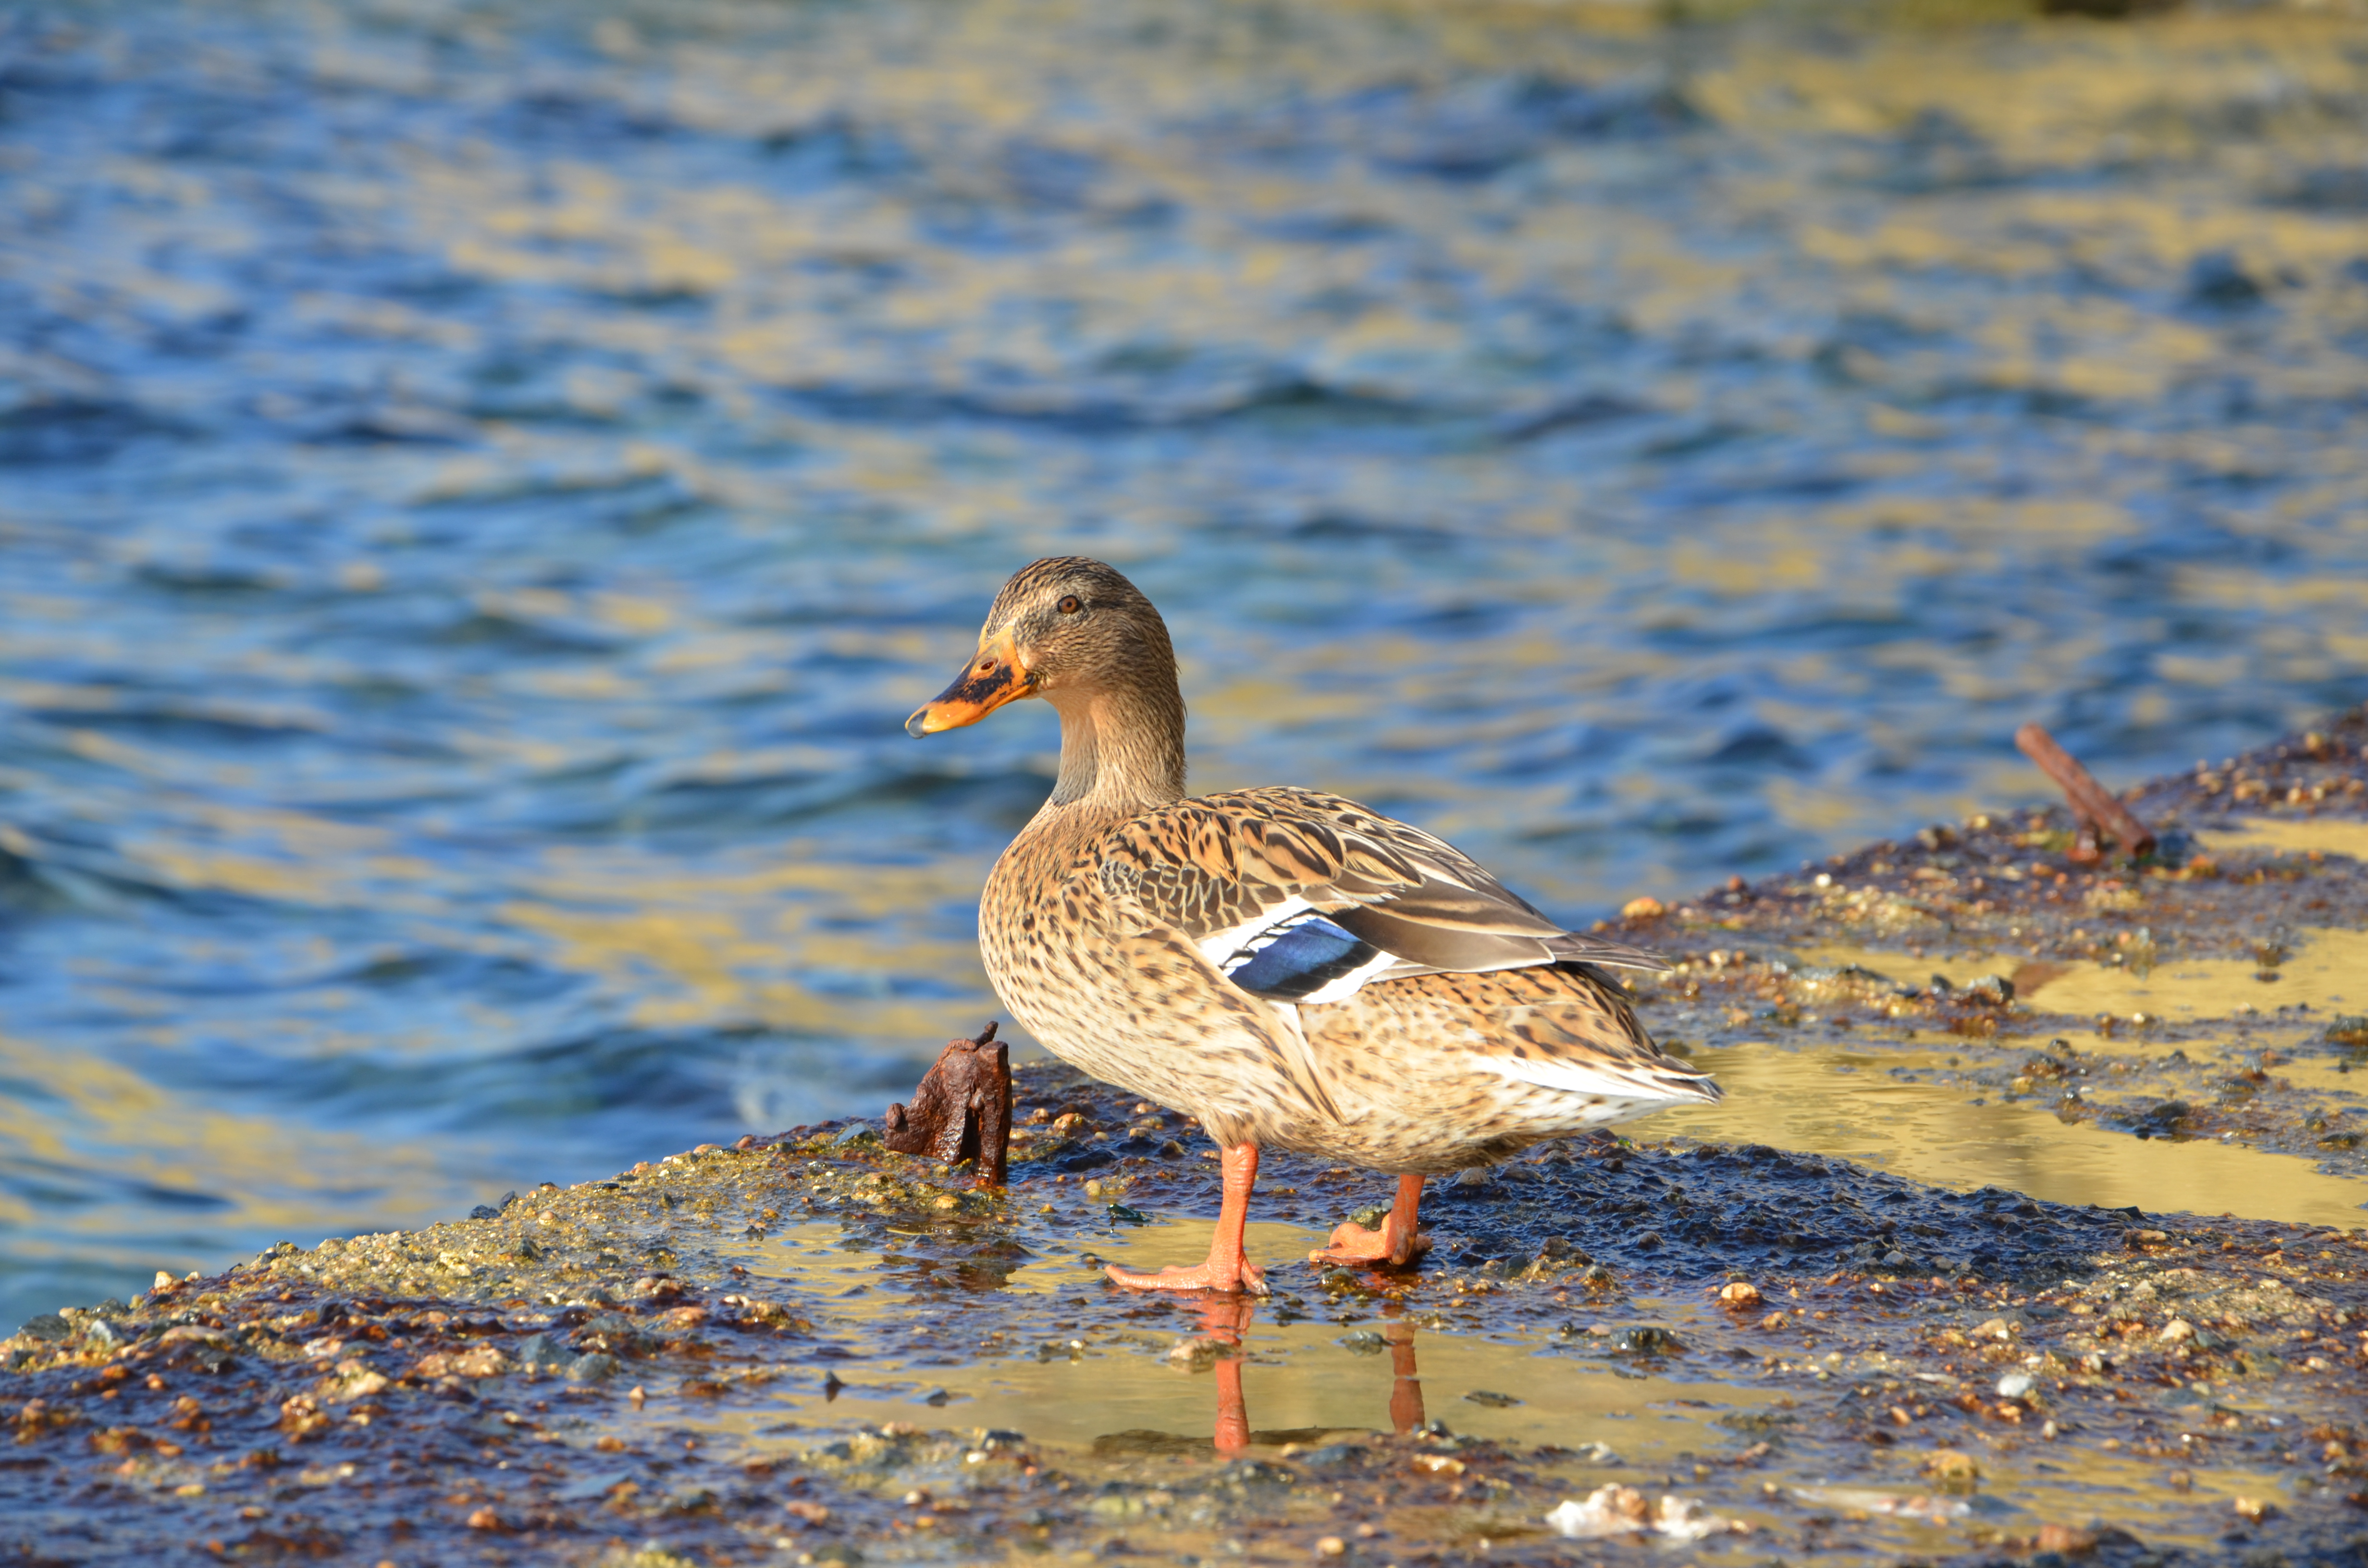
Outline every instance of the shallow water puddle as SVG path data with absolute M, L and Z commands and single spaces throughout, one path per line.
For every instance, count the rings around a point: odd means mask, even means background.
M 1607 1480 L 1657 1476 L 1683 1454 L 1734 1439 L 1704 1425 L 1722 1414 L 1770 1404 L 1772 1395 L 1711 1382 L 1630 1373 L 1549 1352 L 1547 1340 L 1504 1340 L 1428 1330 L 1412 1331 L 1417 1378 L 1400 1380 L 1386 1342 L 1365 1354 L 1357 1336 L 1383 1331 L 1305 1321 L 1275 1326 L 1263 1311 L 1241 1338 L 1238 1372 L 1252 1448 L 1398 1430 L 1437 1418 L 1461 1435 L 1582 1449 L 1600 1443 L 1617 1459 L 1603 1458 Z M 851 1383 L 828 1403 L 814 1392 L 788 1392 L 771 1410 L 725 1412 L 720 1425 L 755 1435 L 787 1416 L 818 1426 L 903 1420 L 927 1427 L 966 1426 L 1024 1431 L 1032 1442 L 1057 1448 L 1209 1453 L 1220 1405 L 1215 1356 L 1170 1354 L 1187 1336 L 1145 1332 L 1138 1336 L 1081 1338 L 1075 1352 L 991 1359 L 962 1369 L 877 1362 L 844 1374 L 892 1380 L 874 1391 Z M 1411 1405 L 1405 1399 L 1408 1381 L 1420 1391 Z
M 1150 1314 L 1141 1329 L 1057 1331 L 1027 1344 L 983 1338 L 975 1362 L 949 1366 L 941 1344 L 916 1358 L 898 1357 L 881 1327 L 905 1315 L 905 1294 L 894 1288 L 895 1256 L 845 1243 L 835 1222 L 798 1226 L 740 1255 L 755 1272 L 789 1280 L 816 1304 L 818 1330 L 852 1329 L 864 1344 L 887 1347 L 857 1362 L 831 1361 L 784 1390 L 771 1411 L 740 1412 L 724 1426 L 757 1435 L 792 1407 L 799 1421 L 893 1421 L 1023 1430 L 1032 1441 L 1067 1448 L 1209 1450 L 1217 1412 L 1217 1362 L 1235 1358 L 1252 1447 L 1322 1440 L 1326 1435 L 1405 1430 L 1433 1417 L 1476 1437 L 1577 1449 L 1600 1443 L 1631 1469 L 1658 1470 L 1713 1439 L 1702 1424 L 1726 1411 L 1769 1403 L 1775 1395 L 1611 1364 L 1608 1337 L 1545 1333 L 1501 1335 L 1440 1331 L 1420 1312 L 1310 1319 L 1284 1300 L 1311 1282 L 1303 1260 L 1325 1233 L 1286 1224 L 1252 1224 L 1247 1250 L 1269 1270 L 1274 1301 Z M 1090 1244 L 1093 1256 L 1135 1267 L 1159 1267 L 1205 1256 L 1214 1221 L 1179 1215 Z M 1038 1295 L 1080 1285 L 1099 1290 L 1099 1266 L 1072 1254 L 1043 1258 L 1013 1273 L 1004 1289 Z M 1615 1321 L 1681 1325 L 1694 1309 L 1639 1300 L 1622 1304 Z M 1600 1321 L 1602 1312 L 1576 1307 L 1581 1320 Z M 841 1385 L 824 1394 L 825 1370 Z
M 2368 1183 L 2315 1172 L 2292 1157 L 2214 1141 L 2143 1140 L 2086 1121 L 2066 1122 L 2039 1102 L 1972 1099 L 1963 1085 L 1916 1081 L 1901 1074 L 1952 1071 L 1944 1055 L 1910 1047 L 1873 1051 L 1790 1049 L 1768 1041 L 1694 1050 L 1692 1059 L 1713 1073 L 1728 1095 L 1719 1105 L 1668 1112 L 1644 1126 L 1719 1142 L 1757 1142 L 1839 1155 L 1953 1191 L 1994 1186 L 2066 1204 L 2242 1216 L 2350 1229 L 2367 1221 Z
M 2368 1008 L 2368 932 L 2304 926 L 2288 937 L 2291 952 L 2271 971 L 2253 958 L 2186 958 L 2142 968 L 2126 963 L 2054 962 L 2005 952 L 1918 956 L 1857 946 L 1820 945 L 1804 949 L 1801 956 L 1810 965 L 1838 968 L 1857 967 L 1905 985 L 1920 986 L 1936 975 L 1957 986 L 1990 974 L 2012 979 L 2019 999 L 2036 1010 L 2088 1019 L 2100 1014 L 2185 1021 L 2230 1017 L 2298 1005 L 2333 1011 Z
M 2123 965 L 2076 965 L 2033 987 L 2028 998 L 2036 1008 L 2078 1017 L 2106 1014 L 2188 1020 L 2228 1017 L 2244 1008 L 2262 1009 L 2305 1005 L 2317 1009 L 2354 1010 L 2368 1004 L 2368 932 L 2304 928 L 2292 937 L 2293 954 L 2273 971 L 2250 959 L 2185 959 L 2138 971 Z
M 2329 818 L 2253 817 L 2207 830 L 2197 836 L 2207 852 L 2217 855 L 2241 850 L 2339 855 L 2368 863 L 2368 822 Z

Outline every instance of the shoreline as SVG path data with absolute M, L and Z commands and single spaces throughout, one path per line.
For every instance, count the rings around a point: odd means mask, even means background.
M 2338 1561 L 2362 1531 L 2368 1231 L 2032 1197 L 2021 1187 L 1939 1181 L 1943 1146 L 1904 1136 L 1885 1165 L 1782 1148 L 1753 1123 L 1568 1142 L 1433 1190 L 1433 1261 L 1407 1276 L 1284 1267 L 1265 1303 L 1133 1299 L 1099 1285 L 1103 1256 L 1185 1255 L 1215 1205 L 1214 1167 L 1182 1121 L 1044 1063 L 1021 1068 L 1009 1189 L 973 1191 L 966 1170 L 887 1152 L 871 1123 L 835 1123 L 643 1163 L 610 1180 L 535 1189 L 487 1217 L 297 1247 L 29 1324 L 0 1344 L 0 1407 L 17 1437 L 0 1471 L 0 1561 L 187 1562 L 313 1554 L 399 1562 L 921 1562 L 1158 1550 L 1212 1560 L 1325 1557 L 1408 1563 L 1491 1540 L 1490 1561 L 1553 1562 L 1686 1540 L 1713 1560 L 1812 1551 L 1843 1562 L 2033 1553 L 2200 1563 L 2265 1547 L 2293 1562 Z M 2181 1149 L 2338 1186 L 2362 1176 L 2357 1042 L 2313 953 L 2368 933 L 2368 710 L 2319 732 L 2123 796 L 2166 846 L 2148 860 L 2078 866 L 2064 809 L 1994 813 L 1615 923 L 1678 964 L 1637 988 L 1646 1024 L 1679 1050 L 1733 1061 L 1761 1106 L 1832 1115 L 1853 1082 L 1880 1079 L 1889 1114 L 1965 1119 L 1979 1155 L 1991 1115 L 2176 1161 Z M 1262 1187 L 1258 1233 L 1277 1252 L 1382 1193 L 1378 1178 L 1283 1155 Z

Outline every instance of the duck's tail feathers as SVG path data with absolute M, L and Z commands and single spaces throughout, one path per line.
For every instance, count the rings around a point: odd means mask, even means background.
M 1645 1107 L 1718 1102 L 1724 1093 L 1710 1076 L 1669 1057 L 1641 1061 L 1503 1056 L 1492 1063 L 1506 1077 L 1572 1096 Z

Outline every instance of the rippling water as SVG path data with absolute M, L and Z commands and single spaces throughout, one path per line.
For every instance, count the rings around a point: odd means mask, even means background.
M 0 30 L 0 1320 L 291 1237 L 404 1221 L 715 1137 L 876 1107 L 993 1008 L 971 942 L 974 889 L 1050 780 L 1053 716 L 1034 708 L 921 746 L 898 727 L 965 652 L 993 587 L 1037 553 L 1099 552 L 1137 575 L 1178 631 L 1201 787 L 1283 780 L 1336 788 L 1449 835 L 1572 920 L 2042 789 L 2006 738 L 2035 716 L 2117 779 L 2230 752 L 2362 694 L 2368 651 L 2368 28 L 2316 13 L 1934 29 L 1875 21 L 1657 27 L 1641 10 L 1211 4 L 550 6 L 402 3 L 13 11 Z

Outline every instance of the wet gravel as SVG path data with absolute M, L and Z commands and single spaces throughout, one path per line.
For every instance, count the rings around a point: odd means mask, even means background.
M 1262 1443 L 1233 1459 L 1188 1436 L 1055 1452 L 1016 1432 L 825 1421 L 762 1456 L 716 1432 L 718 1412 L 764 1413 L 778 1385 L 861 1380 L 887 1335 L 827 1322 L 833 1304 L 735 1262 L 749 1230 L 827 1216 L 896 1295 L 897 1353 L 953 1367 L 1028 1346 L 1195 1335 L 1199 1304 L 1121 1295 L 1087 1275 L 1044 1294 L 996 1290 L 1018 1264 L 1075 1239 L 1034 1210 L 1063 1162 L 1140 1120 L 1110 1092 L 1042 1067 L 1022 1072 L 1020 1101 L 1082 1118 L 1027 1151 L 1008 1197 L 834 1127 L 524 1196 L 495 1217 L 266 1255 L 223 1273 L 33 1324 L 6 1343 L 6 1403 L 17 1440 L 0 1461 L 0 1547 L 23 1562 L 335 1556 L 411 1562 L 650 1562 L 958 1561 L 1008 1545 L 1106 1553 L 1153 1528 L 1183 1541 L 1257 1540 L 1258 1557 L 1304 1555 L 1326 1536 L 1379 1520 L 1393 1562 L 1459 1559 L 1483 1533 L 1497 1562 L 1572 1561 L 1539 1519 L 1600 1481 L 1584 1454 L 1471 1441 L 1448 1428 Z M 2127 1527 L 1976 1505 L 1981 1473 L 2032 1449 L 2068 1467 L 2105 1452 L 2150 1468 L 2174 1513 L 2183 1474 L 2206 1466 L 2259 1469 L 2271 1512 L 2214 1518 L 2230 1548 L 2268 1546 L 2291 1561 L 2351 1562 L 2362 1542 L 2368 1437 L 2357 1423 L 2368 1312 L 2368 1244 L 2358 1234 L 2060 1207 L 1998 1191 L 1952 1195 L 1839 1162 L 1754 1148 L 1646 1148 L 1600 1138 L 1441 1188 L 1432 1265 L 1412 1277 L 1286 1268 L 1269 1312 L 1461 1335 L 1543 1335 L 1555 1356 L 1774 1391 L 1774 1406 L 1726 1418 L 1688 1471 L 1658 1479 L 1752 1531 L 1722 1543 L 1883 1560 L 1907 1528 L 1946 1524 L 1950 1558 L 2089 1541 L 2110 1561 L 2212 1561 L 2192 1550 L 2152 1551 Z M 1212 1163 L 1122 1154 L 1101 1189 L 1144 1210 L 1207 1211 L 1216 1201 Z M 1286 1156 L 1271 1166 L 1277 1217 L 1332 1218 L 1372 1180 Z M 1589 1542 L 1590 1553 L 1648 1550 L 1649 1532 Z

